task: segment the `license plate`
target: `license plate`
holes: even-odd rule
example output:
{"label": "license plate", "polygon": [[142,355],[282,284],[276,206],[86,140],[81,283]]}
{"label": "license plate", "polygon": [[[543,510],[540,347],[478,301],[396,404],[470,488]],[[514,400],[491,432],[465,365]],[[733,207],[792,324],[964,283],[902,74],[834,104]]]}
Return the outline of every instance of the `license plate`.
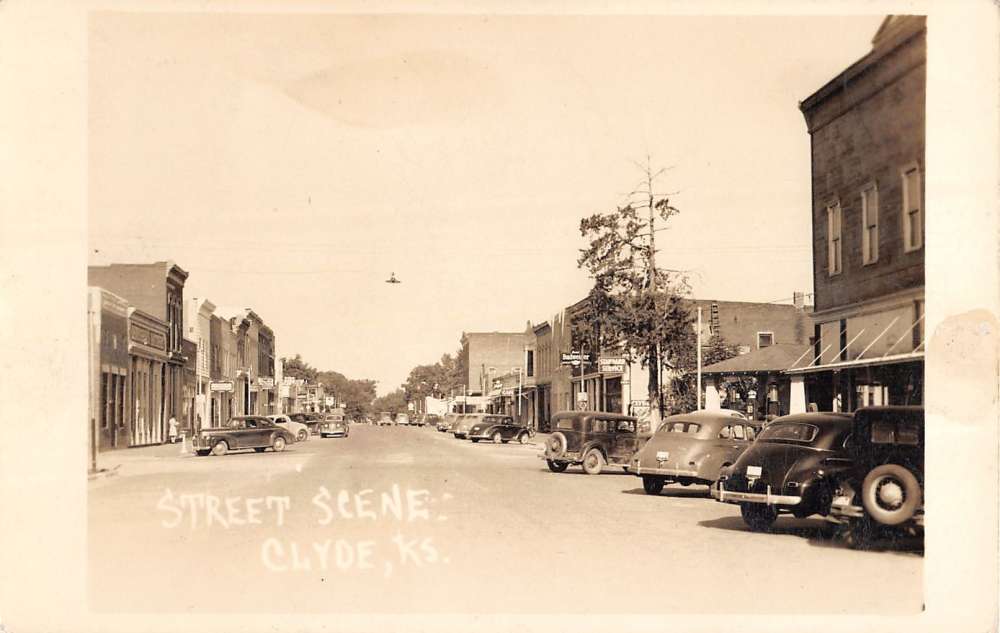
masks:
{"label": "license plate", "polygon": [[667,451],[659,451],[656,453],[656,457],[657,461],[667,461],[669,456],[669,452]]}
{"label": "license plate", "polygon": [[752,477],[760,477],[762,473],[762,467],[758,466],[748,466],[746,472],[747,476]]}

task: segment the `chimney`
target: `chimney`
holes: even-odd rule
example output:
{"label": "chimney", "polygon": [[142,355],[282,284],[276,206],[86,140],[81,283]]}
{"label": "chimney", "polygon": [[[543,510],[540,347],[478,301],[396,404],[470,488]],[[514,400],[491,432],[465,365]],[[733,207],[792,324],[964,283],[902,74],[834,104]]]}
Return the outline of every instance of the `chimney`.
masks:
{"label": "chimney", "polygon": [[796,309],[802,310],[804,307],[804,293],[796,290],[793,294],[793,303]]}

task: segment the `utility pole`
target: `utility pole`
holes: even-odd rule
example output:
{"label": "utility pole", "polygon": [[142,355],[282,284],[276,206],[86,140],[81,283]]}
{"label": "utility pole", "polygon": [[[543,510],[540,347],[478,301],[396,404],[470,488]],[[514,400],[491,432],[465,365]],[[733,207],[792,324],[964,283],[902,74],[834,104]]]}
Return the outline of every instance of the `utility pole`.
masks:
{"label": "utility pole", "polygon": [[699,306],[697,316],[697,402],[697,410],[702,410],[702,332],[702,308]]}

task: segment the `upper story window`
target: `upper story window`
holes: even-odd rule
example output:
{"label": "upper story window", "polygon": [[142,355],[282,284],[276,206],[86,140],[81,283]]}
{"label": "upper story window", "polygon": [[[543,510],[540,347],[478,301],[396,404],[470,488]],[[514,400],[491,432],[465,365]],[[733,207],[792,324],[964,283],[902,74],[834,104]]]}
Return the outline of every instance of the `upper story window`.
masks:
{"label": "upper story window", "polygon": [[526,373],[528,377],[532,377],[534,374],[534,350],[526,350]]}
{"label": "upper story window", "polygon": [[774,341],[774,337],[773,332],[757,332],[757,347],[762,348],[767,347],[773,345]]}
{"label": "upper story window", "polygon": [[861,192],[862,226],[862,257],[864,265],[875,263],[878,259],[878,193],[876,184],[872,182],[865,186]]}
{"label": "upper story window", "polygon": [[902,216],[904,252],[913,251],[922,248],[923,217],[920,170],[918,165],[914,163],[901,170],[903,198],[903,212]]}
{"label": "upper story window", "polygon": [[839,201],[827,205],[828,251],[828,271],[829,275],[839,274],[842,270],[842,210]]}

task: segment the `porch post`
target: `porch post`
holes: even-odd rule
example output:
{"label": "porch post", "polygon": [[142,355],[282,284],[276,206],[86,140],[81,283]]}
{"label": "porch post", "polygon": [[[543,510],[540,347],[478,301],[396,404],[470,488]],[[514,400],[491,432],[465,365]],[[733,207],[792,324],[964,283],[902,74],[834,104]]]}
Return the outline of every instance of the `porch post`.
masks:
{"label": "porch post", "polygon": [[804,378],[804,374],[795,374],[790,377],[790,393],[789,414],[805,413],[806,409]]}

